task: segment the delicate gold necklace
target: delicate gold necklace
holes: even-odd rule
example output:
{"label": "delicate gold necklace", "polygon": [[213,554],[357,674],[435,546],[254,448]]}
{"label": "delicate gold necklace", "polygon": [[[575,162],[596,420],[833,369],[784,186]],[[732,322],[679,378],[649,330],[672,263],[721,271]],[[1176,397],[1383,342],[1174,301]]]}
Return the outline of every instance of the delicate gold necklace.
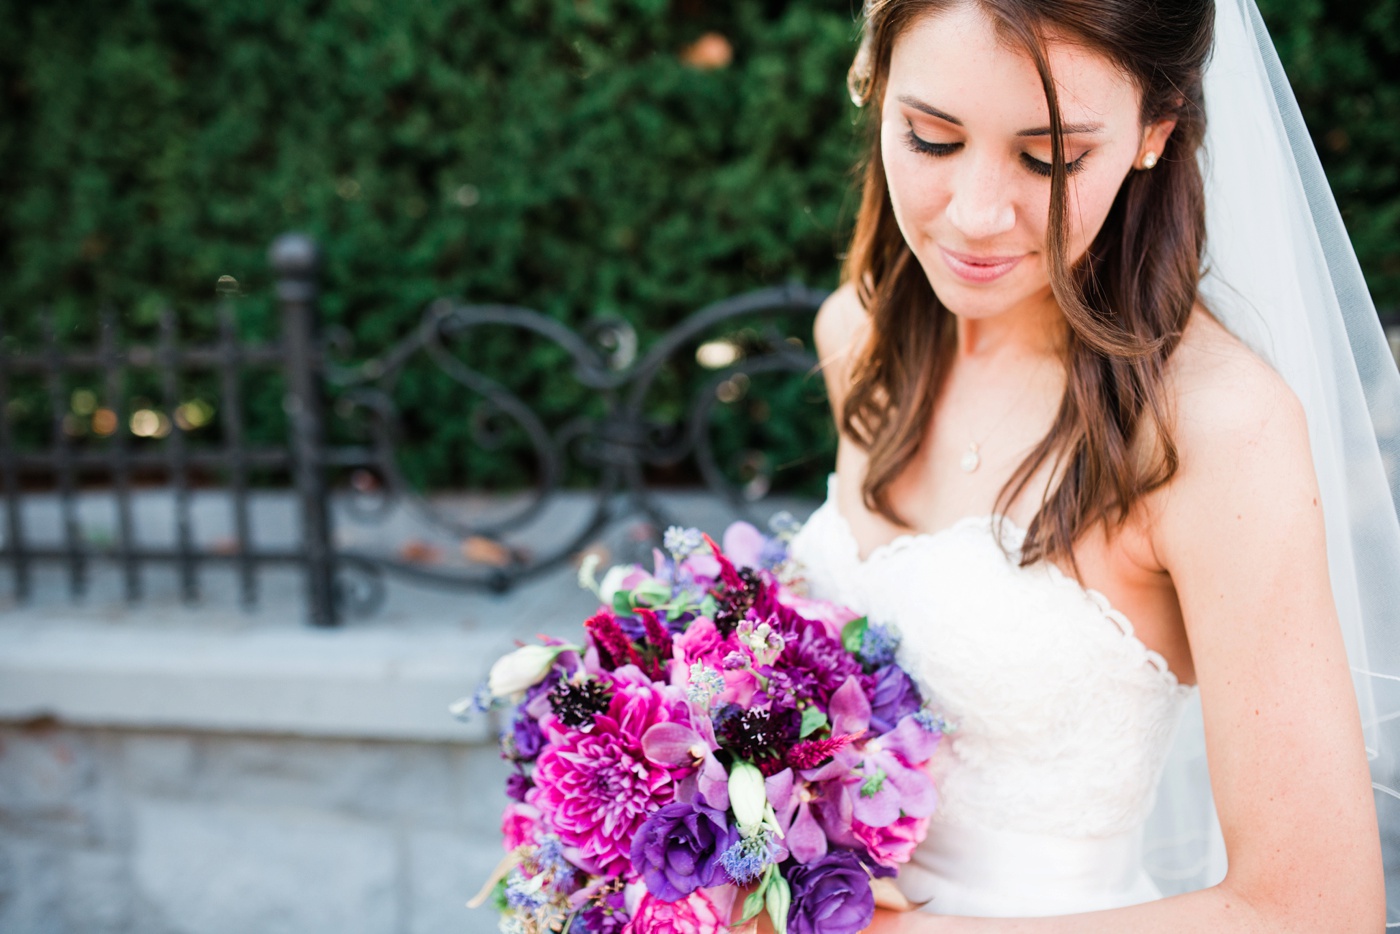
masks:
{"label": "delicate gold necklace", "polygon": [[960,460],[960,467],[964,473],[970,474],[976,471],[981,464],[980,447],[999,428],[1026,397],[1034,383],[1033,379],[1028,381],[1022,392],[993,427],[978,440],[970,441],[967,450],[963,454]]}

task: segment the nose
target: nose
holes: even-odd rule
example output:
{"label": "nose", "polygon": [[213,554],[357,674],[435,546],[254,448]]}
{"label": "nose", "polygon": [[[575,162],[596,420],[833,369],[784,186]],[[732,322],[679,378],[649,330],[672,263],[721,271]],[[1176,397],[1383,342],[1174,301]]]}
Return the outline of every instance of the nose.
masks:
{"label": "nose", "polygon": [[955,174],[946,212],[947,220],[970,244],[988,240],[1011,231],[1015,224],[1015,209],[1002,168],[993,158],[968,153],[960,172]]}

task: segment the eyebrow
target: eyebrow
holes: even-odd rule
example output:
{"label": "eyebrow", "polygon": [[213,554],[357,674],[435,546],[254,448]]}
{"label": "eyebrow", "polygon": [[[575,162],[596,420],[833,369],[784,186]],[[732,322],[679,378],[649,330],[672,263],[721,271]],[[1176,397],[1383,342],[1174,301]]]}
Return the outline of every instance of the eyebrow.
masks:
{"label": "eyebrow", "polygon": [[[900,103],[959,127],[963,126],[962,121],[912,96],[905,95],[897,97]],[[1062,134],[1069,135],[1096,133],[1103,129],[1103,124],[1084,123],[1086,124],[1066,124],[1062,126]],[[1020,130],[1015,134],[1019,137],[1035,137],[1048,136],[1052,133],[1049,127]]]}

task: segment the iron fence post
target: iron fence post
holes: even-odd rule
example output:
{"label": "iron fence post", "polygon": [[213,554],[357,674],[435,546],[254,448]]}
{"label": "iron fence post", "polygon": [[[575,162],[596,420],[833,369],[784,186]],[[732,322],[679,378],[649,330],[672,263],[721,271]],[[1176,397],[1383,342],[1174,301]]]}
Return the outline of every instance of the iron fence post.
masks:
{"label": "iron fence post", "polygon": [[284,404],[289,422],[293,478],[301,514],[302,536],[307,575],[308,615],[313,626],[334,626],[340,621],[334,593],[334,562],[325,467],[324,360],[320,343],[317,298],[318,249],[314,241],[304,234],[290,233],[277,237],[268,252],[276,277],[276,292],[282,321],[287,389]]}

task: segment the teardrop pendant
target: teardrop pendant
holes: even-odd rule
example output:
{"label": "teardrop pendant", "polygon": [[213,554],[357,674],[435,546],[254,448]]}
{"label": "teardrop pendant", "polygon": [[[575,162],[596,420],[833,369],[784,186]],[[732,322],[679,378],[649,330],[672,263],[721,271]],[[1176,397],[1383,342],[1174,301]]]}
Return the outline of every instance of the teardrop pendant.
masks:
{"label": "teardrop pendant", "polygon": [[980,457],[978,453],[978,445],[975,443],[970,443],[968,451],[963,454],[960,463],[961,469],[966,473],[972,473],[980,466]]}

